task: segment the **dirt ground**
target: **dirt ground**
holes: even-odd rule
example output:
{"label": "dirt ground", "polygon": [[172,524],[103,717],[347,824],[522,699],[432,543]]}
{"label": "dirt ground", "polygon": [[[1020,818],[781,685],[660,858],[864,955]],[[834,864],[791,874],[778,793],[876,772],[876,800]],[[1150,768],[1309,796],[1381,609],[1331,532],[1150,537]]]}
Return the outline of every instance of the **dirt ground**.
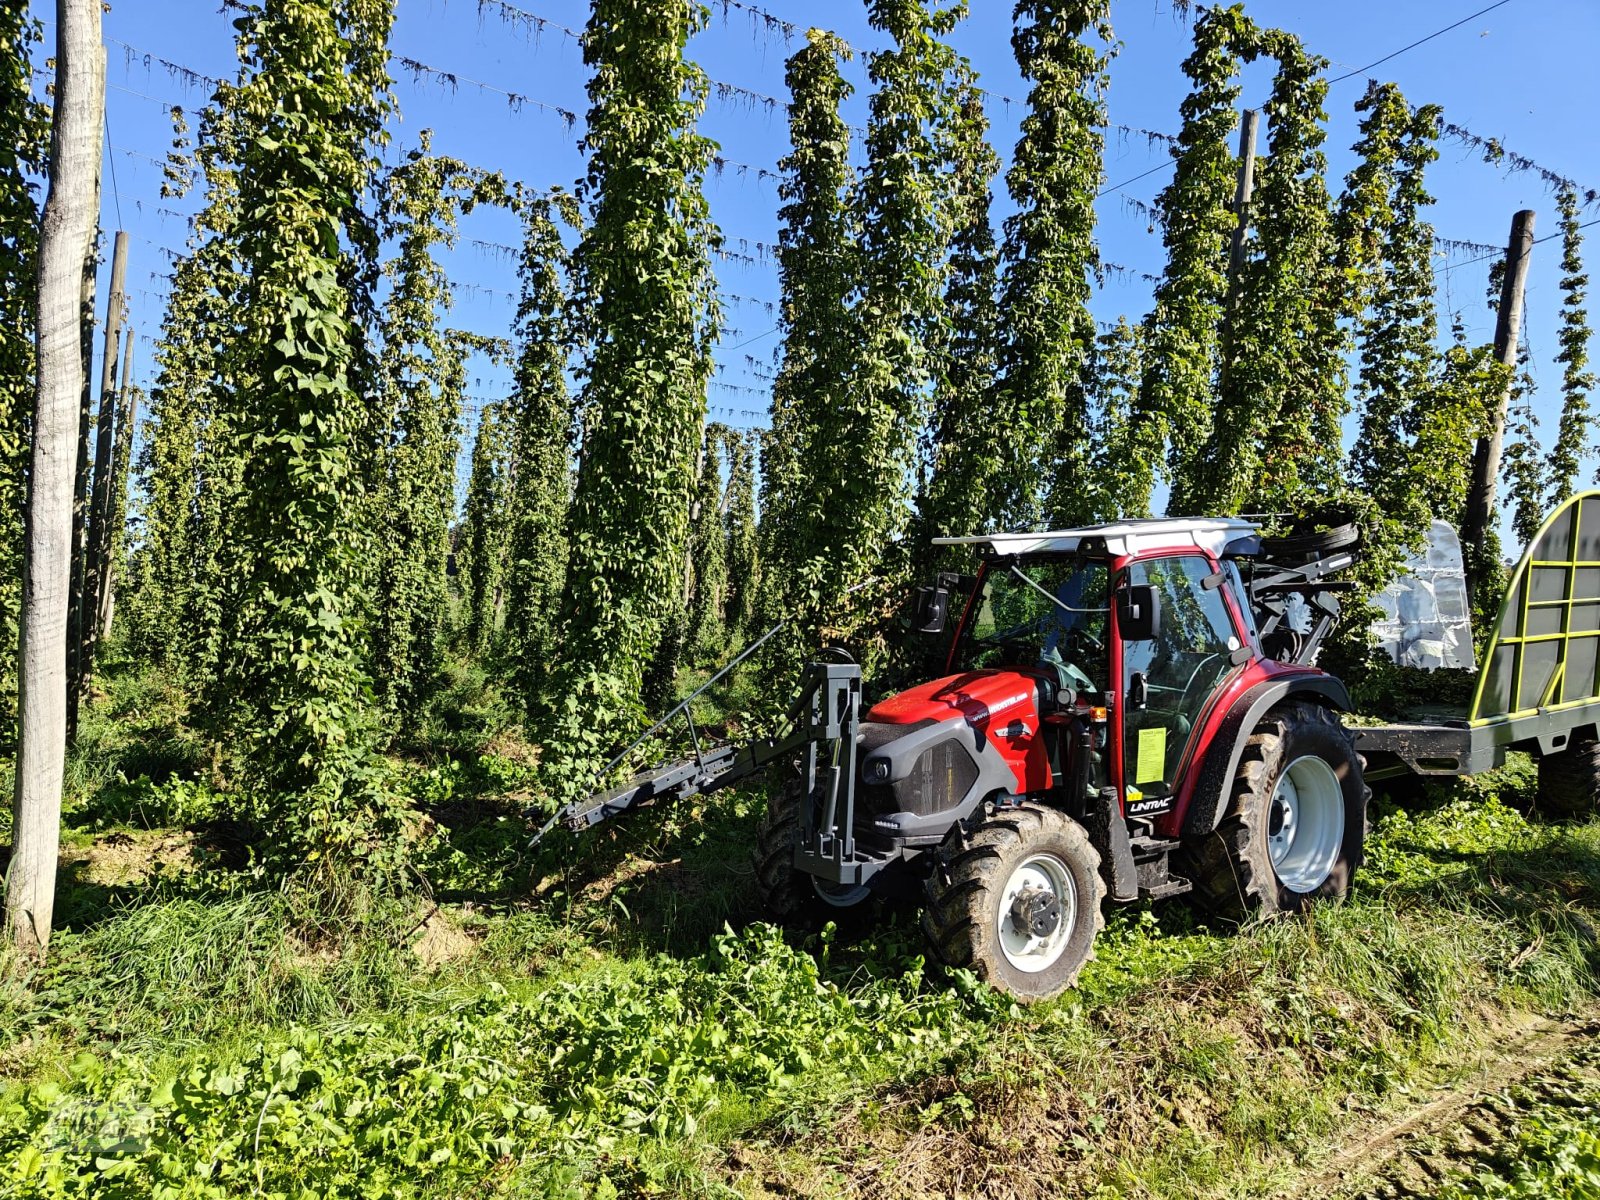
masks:
{"label": "dirt ground", "polygon": [[1432,1094],[1372,1119],[1351,1130],[1331,1160],[1290,1188],[1278,1193],[1279,1200],[1413,1200],[1435,1196],[1443,1184],[1486,1167],[1493,1169],[1522,1118],[1532,1110],[1569,1103],[1573,1087],[1600,1084],[1600,1011],[1591,1011],[1566,1019],[1545,1019],[1505,1031],[1504,1038],[1436,1084]]}

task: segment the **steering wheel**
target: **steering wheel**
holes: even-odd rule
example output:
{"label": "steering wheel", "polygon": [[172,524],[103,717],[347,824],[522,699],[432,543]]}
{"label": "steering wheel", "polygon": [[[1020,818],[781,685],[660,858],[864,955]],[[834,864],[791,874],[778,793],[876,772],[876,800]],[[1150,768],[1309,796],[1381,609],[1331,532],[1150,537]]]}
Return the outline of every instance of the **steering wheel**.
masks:
{"label": "steering wheel", "polygon": [[1105,645],[1103,641],[1095,636],[1086,626],[1077,625],[1065,630],[1062,640],[1070,645],[1081,645],[1086,646],[1097,653],[1104,653]]}
{"label": "steering wheel", "polygon": [[1086,694],[1098,691],[1097,687],[1084,671],[1075,664],[1067,661],[1063,658],[1058,648],[1052,647],[1042,654],[1038,664],[1053,669],[1057,677],[1058,685],[1064,690],[1069,689],[1080,694]]}
{"label": "steering wheel", "polygon": [[1003,647],[1009,643],[1014,643],[1019,635],[1030,628],[1035,623],[1031,620],[1022,622],[1005,629],[974,639],[973,645],[998,645]]}
{"label": "steering wheel", "polygon": [[1187,701],[1201,673],[1209,663],[1216,659],[1223,657],[1222,653],[1215,652],[1202,656],[1190,672],[1188,677],[1181,688],[1171,689],[1177,691],[1178,695],[1176,706],[1176,711],[1188,711]]}

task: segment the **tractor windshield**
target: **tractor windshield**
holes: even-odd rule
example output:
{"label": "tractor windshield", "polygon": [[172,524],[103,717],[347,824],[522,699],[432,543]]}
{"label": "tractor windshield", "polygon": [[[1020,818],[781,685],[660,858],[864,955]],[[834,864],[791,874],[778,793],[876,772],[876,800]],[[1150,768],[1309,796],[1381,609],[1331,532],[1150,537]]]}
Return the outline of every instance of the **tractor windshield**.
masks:
{"label": "tractor windshield", "polygon": [[1008,565],[990,565],[959,634],[951,667],[957,671],[1006,666],[1053,669],[1062,685],[1085,694],[1105,691],[1110,670],[1106,642],[1108,627],[1108,570],[1106,564],[1062,556],[1022,561],[1018,568],[1037,588],[1020,579]]}

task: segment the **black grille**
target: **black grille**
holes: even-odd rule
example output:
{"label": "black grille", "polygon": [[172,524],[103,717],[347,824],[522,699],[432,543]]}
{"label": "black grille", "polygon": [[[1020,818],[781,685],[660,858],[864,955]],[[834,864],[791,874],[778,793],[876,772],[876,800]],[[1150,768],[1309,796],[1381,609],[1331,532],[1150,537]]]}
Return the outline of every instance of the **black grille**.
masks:
{"label": "black grille", "polygon": [[898,801],[891,785],[858,784],[856,792],[857,825],[870,824],[870,819],[877,816],[900,811]]}
{"label": "black grille", "polygon": [[930,815],[955,806],[968,793],[978,777],[978,766],[959,741],[948,737],[934,744],[921,754],[908,775],[892,785],[897,810],[918,815]]}

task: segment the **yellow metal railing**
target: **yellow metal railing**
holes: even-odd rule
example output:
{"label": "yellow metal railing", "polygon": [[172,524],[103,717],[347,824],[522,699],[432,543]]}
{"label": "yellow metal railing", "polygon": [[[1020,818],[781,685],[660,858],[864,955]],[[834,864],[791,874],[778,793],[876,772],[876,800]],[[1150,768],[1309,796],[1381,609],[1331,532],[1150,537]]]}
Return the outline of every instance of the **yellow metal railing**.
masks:
{"label": "yellow metal railing", "polygon": [[1545,709],[1559,709],[1594,702],[1600,695],[1600,490],[1576,495],[1553,512],[1537,532],[1511,576],[1496,622],[1495,632],[1484,653],[1470,715],[1473,724],[1488,724]]}

